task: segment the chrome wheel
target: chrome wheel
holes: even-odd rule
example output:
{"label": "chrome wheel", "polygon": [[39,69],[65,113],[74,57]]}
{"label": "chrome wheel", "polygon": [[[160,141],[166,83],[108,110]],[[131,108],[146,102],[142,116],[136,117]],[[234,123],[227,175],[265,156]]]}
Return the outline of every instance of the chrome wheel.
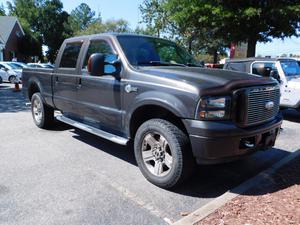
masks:
{"label": "chrome wheel", "polygon": [[173,162],[173,159],[170,147],[168,141],[161,134],[157,133],[150,133],[146,134],[142,143],[142,155],[143,161],[147,168],[153,175],[161,177],[166,176],[171,170]]}
{"label": "chrome wheel", "polygon": [[32,105],[33,109],[33,114],[34,118],[37,123],[41,123],[42,117],[42,104],[40,100],[36,98],[35,100],[34,98],[33,107]]}

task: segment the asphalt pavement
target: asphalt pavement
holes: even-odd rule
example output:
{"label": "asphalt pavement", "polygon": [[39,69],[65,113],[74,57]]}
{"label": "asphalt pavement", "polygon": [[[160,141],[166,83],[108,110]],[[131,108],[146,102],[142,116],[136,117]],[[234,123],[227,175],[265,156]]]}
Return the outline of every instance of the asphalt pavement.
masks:
{"label": "asphalt pavement", "polygon": [[33,224],[56,225],[65,224],[80,225],[84,224],[123,225],[130,224],[147,225],[166,224],[177,221],[184,215],[195,210],[267,168],[284,157],[300,148],[300,113],[289,109],[283,112],[286,119],[283,124],[283,129],[275,146],[272,150],[257,153],[240,161],[226,164],[211,166],[200,166],[191,180],[174,190],[170,191],[159,188],[148,182],[142,175],[137,167],[132,149],[114,144],[95,136],[58,122],[53,130],[43,130],[36,127],[33,122],[29,108],[25,106],[25,100],[20,92],[13,92],[9,84],[0,84],[0,224],[16,224],[29,225]]}

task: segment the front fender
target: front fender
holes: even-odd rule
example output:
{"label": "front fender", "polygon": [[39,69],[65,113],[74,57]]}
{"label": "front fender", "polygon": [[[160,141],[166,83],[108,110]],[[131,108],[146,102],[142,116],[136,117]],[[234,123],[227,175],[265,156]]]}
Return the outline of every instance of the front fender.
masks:
{"label": "front fender", "polygon": [[129,105],[126,115],[125,122],[125,126],[128,133],[129,131],[130,123],[133,114],[138,108],[149,105],[159,106],[169,111],[175,115],[180,118],[192,118],[192,117],[194,113],[194,105],[189,105],[189,103],[187,102],[183,102],[175,96],[167,93],[155,91],[149,91],[147,92],[141,93],[140,95],[136,96],[136,97],[133,102]]}

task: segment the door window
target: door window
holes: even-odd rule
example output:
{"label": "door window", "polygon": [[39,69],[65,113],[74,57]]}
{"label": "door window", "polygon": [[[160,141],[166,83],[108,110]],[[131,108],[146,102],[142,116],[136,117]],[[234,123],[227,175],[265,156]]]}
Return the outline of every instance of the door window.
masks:
{"label": "door window", "polygon": [[83,69],[87,70],[88,59],[89,59],[92,54],[96,53],[109,54],[113,54],[113,51],[109,44],[106,41],[102,40],[98,40],[94,41],[91,41],[91,42],[88,49],[85,60],[83,64]]}
{"label": "door window", "polygon": [[65,48],[61,59],[60,66],[62,68],[76,68],[76,66],[79,55],[81,49],[82,43],[68,43]]}

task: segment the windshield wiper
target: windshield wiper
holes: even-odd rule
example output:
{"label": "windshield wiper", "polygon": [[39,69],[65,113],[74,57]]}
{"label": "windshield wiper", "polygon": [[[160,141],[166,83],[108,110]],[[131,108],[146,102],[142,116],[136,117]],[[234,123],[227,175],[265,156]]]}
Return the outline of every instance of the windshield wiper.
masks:
{"label": "windshield wiper", "polygon": [[160,61],[148,61],[146,62],[138,62],[138,65],[145,65],[160,66],[176,66],[187,67],[187,65],[176,63],[172,63]]}

